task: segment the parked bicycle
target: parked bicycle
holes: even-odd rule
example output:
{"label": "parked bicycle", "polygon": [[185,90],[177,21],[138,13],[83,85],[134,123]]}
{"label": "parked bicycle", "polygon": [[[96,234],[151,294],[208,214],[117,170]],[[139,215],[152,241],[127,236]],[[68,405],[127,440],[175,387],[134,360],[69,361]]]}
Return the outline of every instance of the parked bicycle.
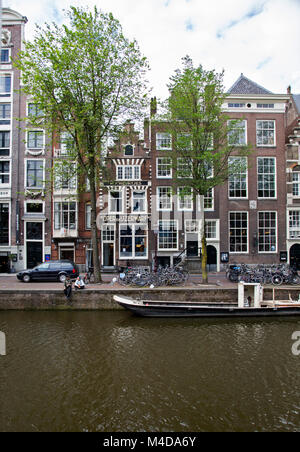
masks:
{"label": "parked bicycle", "polygon": [[232,282],[237,282],[242,281],[250,283],[271,284],[275,285],[288,284],[296,285],[300,284],[300,278],[297,271],[295,267],[284,264],[274,265],[260,265],[252,266],[244,264],[236,264],[234,265],[227,266],[226,271],[226,277]]}
{"label": "parked bicycle", "polygon": [[129,267],[119,274],[119,283],[124,286],[133,285],[141,287],[148,286],[160,287],[163,286],[184,285],[189,277],[189,273],[179,266],[169,267],[163,267],[159,266],[156,272],[152,272],[144,268],[140,267]]}

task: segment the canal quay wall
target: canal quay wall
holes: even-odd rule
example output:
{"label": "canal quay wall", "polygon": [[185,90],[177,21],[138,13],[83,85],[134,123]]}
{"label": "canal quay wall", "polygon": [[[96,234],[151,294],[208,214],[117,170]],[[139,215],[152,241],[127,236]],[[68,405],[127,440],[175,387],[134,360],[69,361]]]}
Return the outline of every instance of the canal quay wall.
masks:
{"label": "canal quay wall", "polygon": [[[196,288],[145,289],[86,289],[82,291],[74,291],[70,300],[67,300],[62,290],[54,289],[40,290],[28,289],[14,290],[10,289],[0,290],[0,310],[101,310],[123,310],[113,299],[113,295],[121,295],[138,299],[194,302],[199,301],[208,302],[215,302],[237,303],[237,299],[238,295],[237,288],[204,288],[198,287]],[[298,299],[300,290],[295,288],[276,288],[275,295],[275,299],[280,300],[287,300],[290,296],[294,299]],[[264,288],[264,300],[270,300],[273,296],[273,292],[272,288]]]}

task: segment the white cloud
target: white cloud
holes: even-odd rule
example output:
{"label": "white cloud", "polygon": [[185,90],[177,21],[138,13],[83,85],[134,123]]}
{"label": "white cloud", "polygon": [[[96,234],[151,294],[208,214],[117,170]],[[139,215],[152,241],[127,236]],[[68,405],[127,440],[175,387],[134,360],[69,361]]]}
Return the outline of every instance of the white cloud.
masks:
{"label": "white cloud", "polygon": [[188,53],[193,59],[195,64],[201,64],[208,69],[225,70],[225,85],[228,89],[242,72],[248,77],[270,90],[277,93],[286,92],[286,88],[290,83],[294,93],[300,93],[300,30],[298,25],[300,16],[300,4],[298,0],[230,0],[148,0],[51,0],[29,0],[25,3],[21,0],[3,0],[4,5],[16,10],[27,17],[29,21],[26,27],[27,39],[32,35],[35,23],[58,21],[59,13],[63,19],[62,9],[74,5],[91,6],[96,5],[106,11],[111,11],[120,21],[127,36],[136,38],[144,55],[148,58],[151,68],[150,81],[154,89],[152,94],[164,98],[167,94],[166,84],[176,68],[181,65],[181,58]]}

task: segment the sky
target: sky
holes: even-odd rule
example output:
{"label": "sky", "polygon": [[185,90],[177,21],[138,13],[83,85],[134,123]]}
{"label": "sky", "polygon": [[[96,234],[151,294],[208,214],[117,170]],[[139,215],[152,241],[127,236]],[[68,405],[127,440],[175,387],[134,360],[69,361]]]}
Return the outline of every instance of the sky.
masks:
{"label": "sky", "polygon": [[61,25],[65,19],[63,10],[73,6],[96,6],[105,12],[111,12],[121,22],[125,36],[131,39],[136,39],[143,54],[147,57],[151,69],[148,78],[152,87],[152,95],[164,99],[168,96],[167,84],[175,69],[181,67],[181,59],[186,55],[192,57],[195,65],[201,64],[206,70],[215,69],[219,72],[225,71],[224,82],[225,88],[229,89],[242,73],[247,77],[274,93],[285,93],[290,84],[293,94],[300,94],[300,0],[85,0],[26,0],[2,0],[4,6],[15,10],[29,19],[26,25],[26,39],[30,40],[34,33],[35,25],[54,22]]}

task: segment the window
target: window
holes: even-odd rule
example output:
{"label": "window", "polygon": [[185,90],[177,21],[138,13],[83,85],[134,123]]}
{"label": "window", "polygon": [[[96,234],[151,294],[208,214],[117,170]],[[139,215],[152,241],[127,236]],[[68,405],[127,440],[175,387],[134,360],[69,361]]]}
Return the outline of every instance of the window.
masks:
{"label": "window", "polygon": [[293,172],[292,177],[293,185],[292,183],[292,188],[293,196],[296,197],[300,197],[300,172]]}
{"label": "window", "polygon": [[207,193],[204,197],[204,209],[207,210],[213,210],[214,206],[214,191],[212,187],[211,189],[209,189]]}
{"label": "window", "polygon": [[185,210],[192,210],[193,208],[193,198],[192,191],[191,187],[178,187],[177,196],[178,194],[178,210],[182,211]]}
{"label": "window", "polygon": [[257,106],[257,108],[274,108],[274,104],[262,103],[258,103]]}
{"label": "window", "polygon": [[43,213],[43,211],[44,207],[42,202],[28,202],[26,203],[25,204],[25,212],[29,214],[38,214]]}
{"label": "window", "polygon": [[229,249],[231,253],[248,253],[248,212],[229,212]]}
{"label": "window", "polygon": [[0,120],[3,119],[11,119],[11,104],[7,103],[5,104],[0,104]]}
{"label": "window", "polygon": [[74,146],[74,141],[72,136],[71,133],[67,132],[61,132],[60,137],[60,154],[61,156],[65,156],[70,155],[71,152]]}
{"label": "window", "polygon": [[44,146],[44,132],[42,131],[28,131],[27,134],[27,148],[30,149],[42,149]]}
{"label": "window", "polygon": [[190,133],[182,133],[177,135],[176,144],[176,148],[179,150],[186,151],[190,151],[192,148],[192,137]]}
{"label": "window", "polygon": [[258,212],[258,251],[264,253],[275,253],[277,250],[277,216],[276,212]]}
{"label": "window", "polygon": [[178,248],[178,225],[176,220],[160,220],[159,222],[158,241],[158,249],[161,250],[177,250]]}
{"label": "window", "polygon": [[295,211],[290,210],[289,213],[289,238],[292,239],[296,239],[300,238],[300,212],[299,210],[295,210]]}
{"label": "window", "polygon": [[72,230],[76,230],[76,202],[54,202],[54,229],[57,230],[61,229]]}
{"label": "window", "polygon": [[228,108],[243,108],[245,107],[245,103],[228,103]]}
{"label": "window", "polygon": [[29,103],[28,106],[28,116],[31,117],[35,118],[36,117],[41,117],[43,114],[43,112],[40,105],[36,103]]}
{"label": "window", "polygon": [[9,49],[1,49],[1,63],[8,63],[10,58],[10,54]]}
{"label": "window", "polygon": [[157,158],[157,178],[171,178],[172,176],[172,162],[171,158]]}
{"label": "window", "polygon": [[105,242],[113,242],[115,238],[115,225],[103,225],[102,228],[102,241]]}
{"label": "window", "polygon": [[134,149],[132,145],[129,144],[125,146],[124,151],[124,155],[127,156],[133,156],[134,154]]}
{"label": "window", "polygon": [[157,133],[156,136],[156,146],[157,150],[171,150],[172,148],[172,142],[171,135],[168,133]]}
{"label": "window", "polygon": [[88,202],[85,206],[85,228],[86,230],[90,230],[91,228],[91,204],[89,203]]}
{"label": "window", "polygon": [[113,191],[109,192],[109,209],[110,213],[122,213],[123,209],[123,204],[122,200],[123,196],[122,197],[123,193],[120,189],[119,191]]}
{"label": "window", "polygon": [[11,75],[0,75],[0,94],[5,95],[9,95],[11,92]]}
{"label": "window", "polygon": [[258,198],[276,198],[276,170],[275,168],[276,162],[275,158],[271,157],[270,158],[264,157],[259,157],[257,162],[258,168]]}
{"label": "window", "polygon": [[217,237],[217,232],[216,221],[205,220],[205,228],[206,238],[209,239],[216,239]]}
{"label": "window", "polygon": [[246,136],[246,121],[244,120],[239,121],[233,120],[228,121],[228,125],[230,129],[228,133],[228,141],[230,145],[239,146],[245,145],[247,141]]}
{"label": "window", "polygon": [[190,158],[178,158],[177,161],[177,177],[180,178],[192,178],[193,170],[192,166],[192,162]]}
{"label": "window", "polygon": [[188,233],[198,233],[199,231],[199,221],[197,220],[186,220],[185,223],[185,232]]}
{"label": "window", "polygon": [[141,176],[140,175],[140,165],[134,165],[136,166],[130,165],[125,165],[121,166],[117,166],[117,180],[140,180]]}
{"label": "window", "polygon": [[144,191],[133,191],[132,194],[132,211],[133,213],[137,213],[146,212],[146,192]]}
{"label": "window", "polygon": [[1,186],[5,185],[9,185],[10,181],[10,162],[8,161],[1,161],[0,159],[0,184]]}
{"label": "window", "polygon": [[[229,176],[228,183],[229,194],[229,198],[247,198],[247,157],[230,157],[228,161],[229,166],[235,174]],[[236,172],[237,169],[240,172]]]}
{"label": "window", "polygon": [[27,160],[26,163],[26,187],[29,188],[43,188],[44,182],[43,184],[44,172],[44,161],[40,160]]}
{"label": "window", "polygon": [[157,188],[158,202],[158,210],[172,210],[172,187],[159,187]]}
{"label": "window", "polygon": [[76,189],[77,184],[76,169],[76,164],[71,162],[64,163],[60,161],[55,163],[54,169],[55,175],[55,190],[72,190]]}
{"label": "window", "polygon": [[257,146],[275,146],[275,122],[274,120],[268,121],[262,120],[258,120],[256,123],[256,141]]}
{"label": "window", "polygon": [[142,224],[120,224],[120,258],[145,258],[147,255],[147,226]]}
{"label": "window", "polygon": [[7,203],[0,203],[0,245],[4,246],[8,246],[9,244],[9,204]]}
{"label": "window", "polygon": [[0,156],[9,156],[10,154],[10,132],[8,131],[0,131]]}

